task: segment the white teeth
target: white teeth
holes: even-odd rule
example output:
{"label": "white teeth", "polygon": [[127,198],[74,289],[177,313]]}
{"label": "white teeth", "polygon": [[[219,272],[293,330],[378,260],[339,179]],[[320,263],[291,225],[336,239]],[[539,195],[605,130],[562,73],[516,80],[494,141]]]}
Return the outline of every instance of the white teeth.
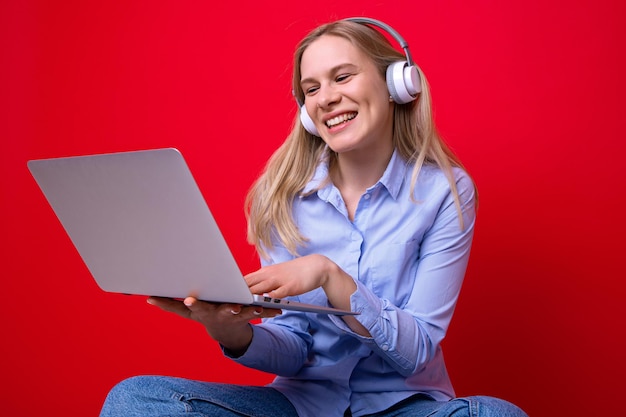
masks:
{"label": "white teeth", "polygon": [[343,123],[356,117],[357,113],[347,113],[335,117],[327,121],[326,120],[326,125],[330,128],[337,125],[341,123]]}

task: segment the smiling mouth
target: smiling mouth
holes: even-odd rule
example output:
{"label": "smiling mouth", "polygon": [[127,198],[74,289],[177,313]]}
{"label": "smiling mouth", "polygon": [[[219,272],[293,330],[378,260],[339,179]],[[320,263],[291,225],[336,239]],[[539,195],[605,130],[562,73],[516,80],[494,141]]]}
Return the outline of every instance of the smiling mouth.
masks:
{"label": "smiling mouth", "polygon": [[353,119],[357,116],[357,115],[356,111],[352,113],[346,113],[335,117],[326,121],[325,123],[328,128],[331,128],[336,126],[347,122]]}

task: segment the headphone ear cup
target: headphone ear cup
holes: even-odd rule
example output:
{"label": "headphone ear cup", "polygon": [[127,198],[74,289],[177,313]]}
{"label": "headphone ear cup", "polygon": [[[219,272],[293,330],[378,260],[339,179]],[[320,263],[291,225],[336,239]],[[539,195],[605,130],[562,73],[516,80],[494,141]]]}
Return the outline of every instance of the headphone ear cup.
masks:
{"label": "headphone ear cup", "polygon": [[388,66],[386,73],[386,81],[390,95],[395,102],[399,104],[404,104],[412,101],[416,99],[418,93],[421,92],[420,76],[415,66],[408,66],[407,61],[398,61]]}
{"label": "headphone ear cup", "polygon": [[306,131],[315,136],[320,136],[320,135],[314,123],[308,114],[305,105],[301,105],[300,108],[300,119],[301,123],[305,129]]}

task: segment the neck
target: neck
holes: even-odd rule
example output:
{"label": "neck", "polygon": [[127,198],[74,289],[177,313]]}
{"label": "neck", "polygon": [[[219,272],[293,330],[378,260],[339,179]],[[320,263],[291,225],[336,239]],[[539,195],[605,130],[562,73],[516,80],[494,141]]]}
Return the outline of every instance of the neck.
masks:
{"label": "neck", "polygon": [[380,149],[375,152],[371,152],[360,154],[347,153],[337,154],[335,162],[331,168],[331,177],[336,187],[342,192],[356,193],[360,194],[364,193],[366,189],[376,184],[382,176],[391,158],[393,151],[393,147],[390,143],[386,149]]}

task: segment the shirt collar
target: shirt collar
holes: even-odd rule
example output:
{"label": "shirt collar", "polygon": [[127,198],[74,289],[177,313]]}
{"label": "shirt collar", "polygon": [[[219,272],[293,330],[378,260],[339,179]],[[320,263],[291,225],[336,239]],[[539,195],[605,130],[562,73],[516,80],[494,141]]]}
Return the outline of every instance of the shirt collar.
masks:
{"label": "shirt collar", "polygon": [[327,149],[326,151],[320,159],[320,160],[311,179],[305,186],[301,193],[301,196],[306,196],[311,194],[320,189],[326,188],[332,184],[328,181],[329,161],[329,153]]}
{"label": "shirt collar", "polygon": [[[407,168],[407,162],[401,157],[395,148],[388,165],[379,181],[369,189],[371,190],[381,185],[387,189],[392,198],[397,199],[399,192],[404,181]],[[327,151],[316,168],[311,180],[307,184],[300,195],[306,196],[313,193],[317,190],[318,195],[322,200],[327,200],[334,186],[328,179],[329,163],[329,154]]]}

